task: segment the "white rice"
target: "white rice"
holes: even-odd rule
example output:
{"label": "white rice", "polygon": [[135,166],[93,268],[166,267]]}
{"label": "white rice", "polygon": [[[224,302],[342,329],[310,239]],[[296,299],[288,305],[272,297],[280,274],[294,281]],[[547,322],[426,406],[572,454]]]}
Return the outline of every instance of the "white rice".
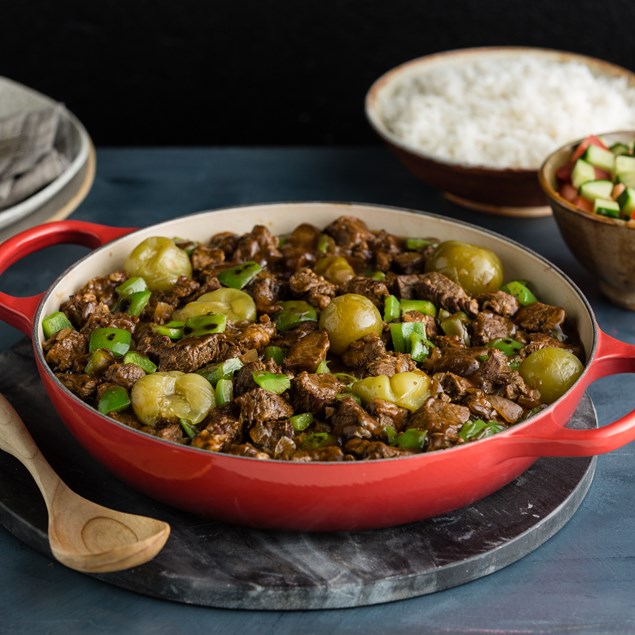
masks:
{"label": "white rice", "polygon": [[516,57],[500,57],[440,65],[406,77],[387,88],[381,99],[383,121],[388,130],[408,146],[448,162],[495,168],[515,168],[538,169],[548,154],[564,144],[587,135],[635,128],[635,88],[623,77],[595,76],[582,62],[562,61],[540,56],[520,56]]}

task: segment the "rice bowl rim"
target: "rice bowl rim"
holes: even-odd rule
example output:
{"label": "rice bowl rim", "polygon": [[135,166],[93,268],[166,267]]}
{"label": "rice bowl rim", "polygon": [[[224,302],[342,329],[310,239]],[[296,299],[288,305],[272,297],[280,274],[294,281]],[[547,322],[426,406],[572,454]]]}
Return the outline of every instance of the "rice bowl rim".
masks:
{"label": "rice bowl rim", "polygon": [[635,72],[611,62],[585,55],[562,50],[537,47],[511,46],[487,46],[447,50],[415,58],[390,69],[382,75],[372,84],[365,97],[365,113],[369,122],[377,134],[390,144],[421,159],[452,168],[460,168],[474,173],[487,175],[508,174],[529,175],[538,173],[540,166],[533,168],[503,168],[484,165],[468,164],[443,158],[423,150],[415,144],[410,143],[388,129],[381,115],[382,107],[382,96],[386,91],[403,82],[405,78],[415,77],[421,73],[421,67],[431,68],[437,66],[455,66],[461,63],[465,57],[475,57],[492,58],[513,56],[520,58],[527,56],[558,61],[563,63],[578,62],[586,66],[595,77],[606,77],[625,78],[631,88],[635,88]]}

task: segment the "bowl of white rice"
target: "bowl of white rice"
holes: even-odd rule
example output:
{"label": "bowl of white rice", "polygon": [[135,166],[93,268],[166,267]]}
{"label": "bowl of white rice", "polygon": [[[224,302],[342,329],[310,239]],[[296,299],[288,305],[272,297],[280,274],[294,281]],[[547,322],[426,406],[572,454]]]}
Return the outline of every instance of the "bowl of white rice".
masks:
{"label": "bowl of white rice", "polygon": [[407,62],[389,71],[375,81],[366,95],[365,110],[371,126],[410,171],[427,184],[442,191],[447,197],[460,205],[482,211],[520,217],[544,216],[552,213],[538,180],[538,171],[546,156],[569,141],[610,129],[635,129],[635,73],[605,61],[569,52],[527,47],[483,47],[440,52]]}

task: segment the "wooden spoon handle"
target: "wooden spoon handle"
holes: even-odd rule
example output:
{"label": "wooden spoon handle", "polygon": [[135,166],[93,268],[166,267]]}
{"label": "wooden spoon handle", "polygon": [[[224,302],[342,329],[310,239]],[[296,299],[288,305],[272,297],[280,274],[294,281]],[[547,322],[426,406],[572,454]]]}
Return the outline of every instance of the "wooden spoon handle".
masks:
{"label": "wooden spoon handle", "polygon": [[0,448],[15,457],[29,470],[42,494],[49,510],[55,492],[62,484],[60,478],[45,459],[19,415],[5,397],[0,394]]}

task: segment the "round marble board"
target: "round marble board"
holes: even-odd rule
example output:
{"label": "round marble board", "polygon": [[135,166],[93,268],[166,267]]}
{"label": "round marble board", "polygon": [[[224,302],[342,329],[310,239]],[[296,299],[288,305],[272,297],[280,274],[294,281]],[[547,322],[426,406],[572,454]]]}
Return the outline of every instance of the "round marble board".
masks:
{"label": "round marble board", "polygon": [[[180,512],[150,499],[119,482],[88,456],[65,428],[53,410],[38,377],[29,340],[0,355],[0,390],[20,413],[49,462],[73,489],[96,502],[125,511],[154,516],[169,522],[173,530],[166,546],[154,560],[140,567],[116,573],[94,575],[100,580],[141,594],[191,604],[227,608],[270,610],[320,609],[361,606],[409,598],[452,587],[492,573],[530,553],[558,531],[572,517],[591,485],[596,459],[541,459],[512,483],[482,501],[444,516],[394,528],[360,532],[308,533],[265,531],[230,525]],[[13,457],[0,452],[0,523],[22,541],[50,557],[46,530],[47,520],[45,505],[29,473]],[[586,395],[568,426],[579,428],[596,428],[597,420],[592,402]]]}

